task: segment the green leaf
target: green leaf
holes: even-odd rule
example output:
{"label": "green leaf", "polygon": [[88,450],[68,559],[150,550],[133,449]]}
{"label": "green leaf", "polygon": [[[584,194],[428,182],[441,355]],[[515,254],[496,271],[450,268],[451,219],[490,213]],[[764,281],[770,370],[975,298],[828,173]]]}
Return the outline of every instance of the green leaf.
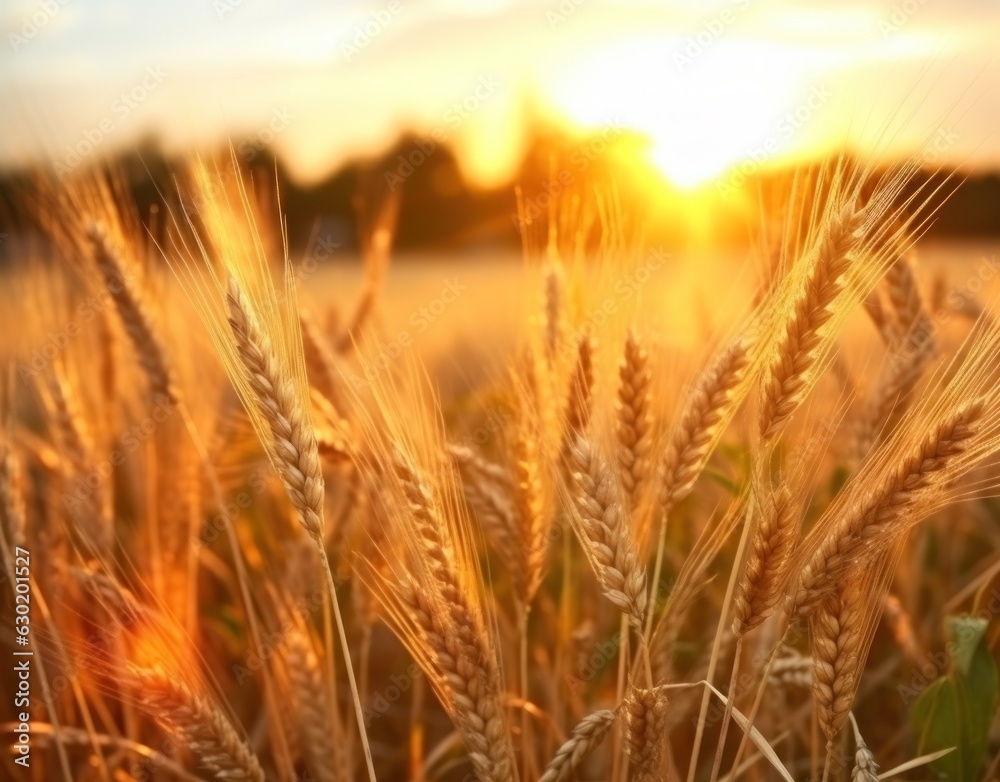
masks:
{"label": "green leaf", "polygon": [[[922,754],[953,746],[963,747],[963,736],[960,715],[961,710],[958,693],[950,677],[941,677],[934,682],[922,693],[914,707],[911,716],[918,738],[917,751]],[[963,772],[963,752],[952,752],[936,761],[930,766],[945,775],[947,779],[960,782],[966,778]]]}
{"label": "green leaf", "polygon": [[918,739],[918,751],[928,753],[954,746],[959,750],[937,760],[931,766],[954,782],[974,782],[978,777],[987,753],[989,731],[1000,697],[1000,679],[994,660],[983,640],[988,622],[975,617],[949,617],[947,624],[950,640],[951,663],[949,672],[935,681],[922,693],[910,714]]}
{"label": "green leaf", "polygon": [[967,615],[947,617],[946,622],[951,645],[952,668],[963,675],[967,675],[972,660],[986,631],[988,624],[987,620]]}

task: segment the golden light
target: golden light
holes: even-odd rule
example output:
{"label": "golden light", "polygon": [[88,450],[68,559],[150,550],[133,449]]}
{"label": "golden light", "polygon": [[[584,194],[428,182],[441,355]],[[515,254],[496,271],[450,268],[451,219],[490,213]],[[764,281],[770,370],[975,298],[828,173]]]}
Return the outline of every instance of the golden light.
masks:
{"label": "golden light", "polygon": [[549,101],[571,123],[590,132],[623,126],[650,139],[649,160],[675,186],[692,189],[722,175],[729,168],[747,159],[776,158],[795,142],[794,128],[786,127],[785,114],[794,110],[806,88],[803,69],[789,68],[788,55],[758,41],[711,39],[704,46],[696,38],[633,40],[573,65],[551,83]]}

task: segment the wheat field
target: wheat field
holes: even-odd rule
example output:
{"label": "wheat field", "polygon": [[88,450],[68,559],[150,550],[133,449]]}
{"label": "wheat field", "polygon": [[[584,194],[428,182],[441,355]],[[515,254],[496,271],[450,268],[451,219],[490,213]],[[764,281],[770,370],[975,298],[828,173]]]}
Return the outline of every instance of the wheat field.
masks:
{"label": "wheat field", "polygon": [[140,215],[114,171],[92,171],[59,181],[38,178],[24,194],[46,252],[27,250],[4,273],[1,353],[7,370],[0,395],[0,550],[4,565],[4,649],[32,652],[30,677],[4,671],[4,701],[25,703],[4,726],[17,779],[50,780],[686,780],[992,779],[998,771],[996,613],[999,608],[996,518],[1000,328],[991,308],[991,261],[952,265],[942,250],[927,264],[920,241],[942,194],[909,187],[914,165],[879,174],[839,157],[798,179],[748,257],[697,264],[632,240],[611,215],[594,209],[600,243],[584,243],[578,207],[554,210],[526,230],[523,259],[460,264],[393,263],[393,200],[371,209],[359,264],[331,269],[289,253],[280,213],[233,161],[196,162],[179,171],[156,216]]}

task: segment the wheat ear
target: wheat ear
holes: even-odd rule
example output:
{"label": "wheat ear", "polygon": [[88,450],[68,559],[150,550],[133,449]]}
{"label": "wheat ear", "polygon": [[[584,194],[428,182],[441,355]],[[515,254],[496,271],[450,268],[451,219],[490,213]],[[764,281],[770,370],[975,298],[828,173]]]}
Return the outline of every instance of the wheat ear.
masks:
{"label": "wheat ear", "polygon": [[573,730],[572,735],[557,751],[540,778],[538,782],[563,782],[570,778],[583,759],[601,744],[615,722],[616,716],[615,712],[610,710],[600,710],[583,718]]}
{"label": "wheat ear", "polygon": [[177,677],[160,669],[140,668],[130,664],[127,669],[127,677],[143,708],[166,730],[177,735],[214,778],[221,780],[249,780],[253,782],[264,782],[265,777],[256,757],[220,710],[206,698],[195,693]]}
{"label": "wheat ear", "polygon": [[261,328],[234,279],[230,278],[227,296],[228,316],[238,355],[245,369],[245,374],[260,413],[270,430],[274,465],[297,512],[300,524],[315,541],[322,541],[323,526],[324,480],[315,436],[296,393],[294,384],[277,359],[269,338]]}
{"label": "wheat ear", "polygon": [[651,689],[632,688],[623,703],[626,725],[626,750],[633,764],[633,771],[630,778],[636,782],[657,782],[663,778],[662,772],[665,756],[665,744],[667,740],[667,691],[663,686]]}
{"label": "wheat ear", "polygon": [[123,261],[111,243],[104,226],[94,225],[89,228],[88,236],[94,245],[94,258],[141,364],[150,384],[150,389],[155,398],[164,398],[172,404],[177,402],[179,398],[173,372],[162,343],[149,315],[149,309],[141,293],[127,275]]}
{"label": "wheat ear", "polygon": [[[3,525],[3,534],[12,548],[23,547],[27,539],[27,519],[24,495],[24,473],[20,457],[9,443],[0,441],[0,519]],[[9,568],[13,564],[8,562]]]}
{"label": "wheat ear", "polygon": [[734,614],[733,631],[736,636],[741,636],[765,620],[781,597],[798,532],[797,519],[790,489],[783,484],[769,500],[765,501],[758,523],[753,532],[751,545],[742,579],[734,601]]}
{"label": "wheat ear", "polygon": [[614,474],[595,452],[590,442],[581,435],[577,435],[570,444],[567,460],[571,483],[570,490],[574,510],[573,523],[584,550],[605,596],[628,616],[634,626],[641,630],[647,607],[646,580],[645,569],[640,565],[622,499],[614,478]]}
{"label": "wheat ear", "polygon": [[421,623],[421,630],[432,651],[447,684],[455,721],[461,731],[477,774],[485,782],[506,782],[515,776],[514,756],[501,699],[502,684],[498,661],[480,614],[471,601],[454,568],[449,544],[442,533],[448,526],[439,516],[434,502],[432,489],[419,470],[401,452],[395,451],[393,466],[407,505],[411,529],[417,534],[418,550],[426,570],[430,586],[437,598],[422,611],[426,616]]}
{"label": "wheat ear", "polygon": [[544,277],[545,349],[550,366],[553,364],[561,346],[563,328],[562,319],[564,292],[564,283],[560,267],[554,263],[547,267]]}
{"label": "wheat ear", "polygon": [[924,314],[923,303],[912,267],[907,258],[901,255],[886,269],[885,284],[895,313],[898,335],[906,335]]}
{"label": "wheat ear", "polygon": [[618,453],[622,485],[630,508],[633,512],[638,508],[649,469],[649,453],[652,431],[650,411],[651,389],[651,377],[648,354],[637,336],[630,330],[626,339],[623,358],[619,373],[620,382],[618,393]]}
{"label": "wheat ear", "polygon": [[521,600],[524,606],[530,605],[544,578],[549,549],[551,544],[549,506],[543,473],[542,448],[536,421],[521,420],[518,425],[513,445],[514,467],[516,483],[515,506],[524,563],[521,585]]}
{"label": "wheat ear", "polygon": [[334,743],[340,735],[336,721],[336,715],[330,710],[325,697],[327,689],[324,683],[321,665],[308,634],[299,627],[293,627],[285,638],[284,649],[287,661],[287,671],[296,696],[295,701],[296,708],[294,717],[301,737],[303,750],[310,769],[315,775],[318,782],[345,782],[348,778],[344,751],[335,747]]}
{"label": "wheat ear", "polygon": [[814,367],[819,360],[825,343],[823,328],[832,318],[837,299],[847,286],[847,275],[857,247],[861,240],[865,211],[849,201],[831,216],[822,236],[816,255],[793,306],[793,313],[786,323],[772,359],[765,372],[759,426],[761,440],[766,443],[775,440],[810,387]]}
{"label": "wheat ear", "polygon": [[227,296],[228,318],[237,353],[245,371],[245,377],[256,404],[257,412],[268,427],[271,439],[267,449],[292,504],[297,512],[300,524],[313,540],[319,552],[326,578],[354,704],[356,718],[371,781],[376,779],[360,699],[333,575],[323,542],[324,482],[316,438],[291,379],[279,361],[267,335],[261,328],[234,278],[230,275]]}
{"label": "wheat ear", "polygon": [[856,750],[855,755],[855,763],[852,771],[851,782],[878,782],[878,766],[871,751],[863,738],[853,713],[849,717],[853,730]]}
{"label": "wheat ear", "polygon": [[848,567],[860,557],[866,549],[877,550],[897,531],[902,531],[913,519],[914,511],[920,500],[955,476],[950,468],[972,443],[985,408],[984,400],[977,399],[967,403],[941,421],[923,439],[916,448],[912,449],[859,507],[853,508],[826,534],[805,563],[792,598],[793,614],[804,617],[817,607]]}
{"label": "wheat ear", "polygon": [[812,684],[820,726],[829,743],[833,741],[845,722],[856,692],[860,673],[864,625],[864,594],[858,579],[846,579],[839,594],[830,597],[821,604],[811,619]]}
{"label": "wheat ear", "polygon": [[734,393],[745,375],[748,365],[748,342],[743,338],[738,338],[729,345],[702,375],[687,400],[673,432],[664,457],[660,490],[660,504],[664,514],[689,494],[706,464],[720,433],[721,425],[729,418],[738,399]]}

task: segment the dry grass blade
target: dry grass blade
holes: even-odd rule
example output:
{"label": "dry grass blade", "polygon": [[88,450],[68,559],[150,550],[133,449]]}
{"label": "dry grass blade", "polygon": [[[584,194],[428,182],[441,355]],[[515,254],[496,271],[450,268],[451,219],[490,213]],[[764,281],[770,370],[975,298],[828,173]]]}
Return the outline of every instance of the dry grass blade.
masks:
{"label": "dry grass blade", "polygon": [[601,744],[613,725],[616,718],[615,712],[610,710],[601,710],[589,715],[581,720],[573,730],[572,736],[560,747],[540,778],[538,782],[563,782],[569,779],[582,761],[597,747]]}
{"label": "dry grass blade", "polygon": [[605,596],[627,615],[636,629],[641,629],[646,614],[647,602],[645,569],[640,565],[622,499],[614,478],[614,474],[595,452],[590,442],[579,434],[570,444],[567,462],[569,474],[571,499],[574,509],[572,519],[580,541]]}
{"label": "dry grass blade", "polygon": [[209,699],[195,693],[176,676],[159,669],[146,669],[129,665],[125,672],[143,708],[166,730],[175,734],[214,778],[221,780],[249,780],[253,782],[264,782],[264,774],[256,757],[222,712]]}

